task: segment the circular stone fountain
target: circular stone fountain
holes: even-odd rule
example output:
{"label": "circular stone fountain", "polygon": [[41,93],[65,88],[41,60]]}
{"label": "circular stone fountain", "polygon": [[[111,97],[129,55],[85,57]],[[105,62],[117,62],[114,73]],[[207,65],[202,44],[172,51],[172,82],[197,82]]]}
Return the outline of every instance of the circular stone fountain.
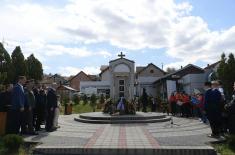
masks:
{"label": "circular stone fountain", "polygon": [[136,123],[153,123],[170,121],[171,118],[162,113],[157,113],[153,112],[153,113],[136,112],[136,115],[117,115],[113,116],[108,114],[105,114],[101,112],[92,112],[88,113],[83,113],[79,115],[80,116],[74,118],[75,121],[86,123],[103,124],[117,124]]}

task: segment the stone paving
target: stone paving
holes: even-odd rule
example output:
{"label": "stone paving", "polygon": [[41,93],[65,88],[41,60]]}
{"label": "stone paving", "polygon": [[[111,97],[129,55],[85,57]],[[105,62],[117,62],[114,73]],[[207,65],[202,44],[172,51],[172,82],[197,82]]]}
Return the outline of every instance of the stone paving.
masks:
{"label": "stone paving", "polygon": [[30,136],[25,138],[26,141],[36,142],[40,142],[42,144],[39,146],[51,146],[60,147],[65,146],[85,148],[137,148],[156,149],[163,146],[206,146],[210,142],[217,140],[206,136],[211,132],[208,125],[202,123],[195,119],[189,119],[173,117],[173,121],[174,125],[169,122],[156,123],[144,124],[90,124],[77,122],[72,119],[78,115],[69,115],[67,116],[61,115],[59,119],[59,123],[60,127],[57,131],[48,133],[43,131],[39,135],[35,136]]}

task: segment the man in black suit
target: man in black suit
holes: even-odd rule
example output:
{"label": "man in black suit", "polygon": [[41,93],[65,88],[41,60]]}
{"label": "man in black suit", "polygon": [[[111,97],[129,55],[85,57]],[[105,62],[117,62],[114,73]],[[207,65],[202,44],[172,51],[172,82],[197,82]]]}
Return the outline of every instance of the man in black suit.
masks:
{"label": "man in black suit", "polygon": [[55,128],[53,126],[54,115],[55,113],[55,109],[57,106],[57,96],[55,90],[53,88],[49,88],[47,94],[47,112],[46,127],[46,131],[51,132],[55,130]]}
{"label": "man in black suit", "polygon": [[207,82],[205,84],[206,91],[205,94],[205,109],[207,117],[210,123],[210,125],[212,132],[211,137],[219,137],[221,133],[221,110],[220,106],[222,98],[221,93],[216,89],[217,83],[213,81],[212,88],[211,90],[211,83]]}
{"label": "man in black suit", "polygon": [[23,116],[24,109],[25,103],[25,98],[23,85],[24,85],[26,81],[26,77],[24,76],[19,76],[17,84],[13,87],[12,94],[12,100],[10,112],[11,118],[10,123],[11,125],[10,130],[9,132],[14,134],[18,134],[21,127],[21,133],[25,134],[25,124]]}

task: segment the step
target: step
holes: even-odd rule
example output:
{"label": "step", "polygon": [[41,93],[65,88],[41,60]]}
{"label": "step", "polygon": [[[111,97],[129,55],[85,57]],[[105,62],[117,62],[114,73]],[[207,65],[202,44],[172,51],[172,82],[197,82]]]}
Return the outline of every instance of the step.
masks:
{"label": "step", "polygon": [[88,119],[78,118],[74,118],[74,120],[79,122],[86,123],[101,124],[120,124],[135,123],[152,123],[163,122],[170,121],[171,119],[171,118],[167,116],[167,117],[159,119],[155,119],[141,120],[94,120]]}
{"label": "step", "polygon": [[84,148],[76,146],[38,146],[34,149],[33,154],[36,155],[44,155],[48,154],[52,155],[65,155],[63,154],[70,155],[145,155],[143,154],[150,155],[215,155],[217,154],[215,150],[212,147],[208,146],[162,146],[156,149],[148,148]]}
{"label": "step", "polygon": [[128,120],[126,119],[131,120],[140,120],[155,119],[165,118],[167,116],[165,115],[159,115],[149,116],[133,115],[123,115],[113,116],[106,114],[108,115],[102,116],[91,116],[84,114],[80,114],[79,117],[83,119],[98,120]]}

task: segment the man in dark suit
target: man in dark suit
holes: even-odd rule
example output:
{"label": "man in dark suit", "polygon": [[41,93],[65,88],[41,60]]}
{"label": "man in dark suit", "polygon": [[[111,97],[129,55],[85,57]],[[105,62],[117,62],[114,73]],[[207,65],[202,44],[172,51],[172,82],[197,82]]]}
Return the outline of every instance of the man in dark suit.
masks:
{"label": "man in dark suit", "polygon": [[50,132],[55,130],[55,128],[53,128],[53,123],[55,111],[55,109],[57,106],[57,96],[55,90],[53,88],[49,88],[48,90],[47,97],[47,112],[46,127],[46,131]]}
{"label": "man in dark suit", "polygon": [[220,104],[222,97],[220,92],[214,87],[216,87],[216,83],[214,82],[212,85],[213,89],[211,89],[211,83],[207,82],[205,84],[206,91],[205,94],[205,109],[207,117],[210,123],[210,125],[212,132],[211,137],[219,137],[221,132],[221,113]]}
{"label": "man in dark suit", "polygon": [[18,81],[13,88],[12,93],[12,105],[10,110],[11,120],[11,127],[9,132],[14,134],[18,134],[21,127],[21,133],[24,133],[25,131],[25,125],[23,117],[25,115],[23,115],[25,103],[25,98],[23,85],[24,85],[26,81],[26,77],[24,76],[19,76],[18,79]]}

